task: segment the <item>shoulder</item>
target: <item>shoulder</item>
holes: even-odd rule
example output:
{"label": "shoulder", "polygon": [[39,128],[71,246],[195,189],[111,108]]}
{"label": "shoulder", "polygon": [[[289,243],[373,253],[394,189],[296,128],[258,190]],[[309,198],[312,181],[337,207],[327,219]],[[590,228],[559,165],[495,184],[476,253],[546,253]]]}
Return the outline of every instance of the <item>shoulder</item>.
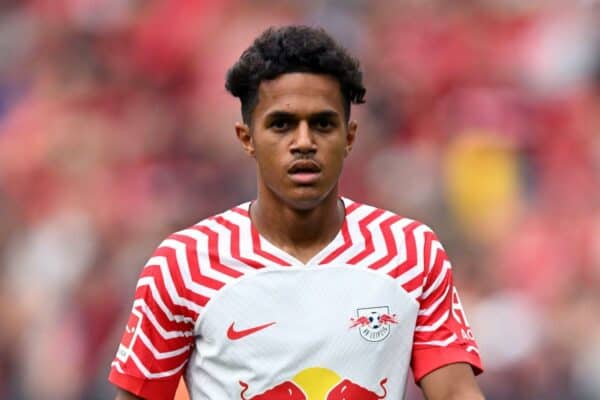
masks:
{"label": "shoulder", "polygon": [[187,304],[190,299],[194,305],[204,306],[225,284],[238,278],[242,275],[239,265],[231,265],[228,254],[232,242],[233,232],[243,224],[235,219],[237,215],[243,221],[243,211],[248,209],[245,203],[221,213],[211,216],[185,228],[172,233],[162,240],[145,266],[141,276],[151,275],[160,278],[166,289],[172,291],[174,299],[185,298],[182,302]]}
{"label": "shoulder", "polygon": [[238,235],[249,228],[248,208],[249,202],[246,202],[214,215],[205,218],[191,225],[170,234],[159,243],[150,262],[158,257],[167,259],[171,268],[198,269],[199,258],[209,257],[212,253],[218,255],[225,242],[230,243]]}
{"label": "shoulder", "polygon": [[431,227],[420,221],[376,206],[359,203],[347,198],[343,198],[346,208],[347,223],[349,234],[357,244],[365,243],[368,247],[381,250],[389,257],[393,255],[398,260],[402,259],[403,264],[419,266],[427,273],[431,259],[431,254],[436,252],[441,246],[435,233]]}
{"label": "shoulder", "polygon": [[409,235],[422,237],[427,236],[435,236],[435,233],[430,226],[416,219],[399,214],[393,211],[389,210],[373,205],[357,202],[351,199],[343,197],[342,199],[344,203],[348,222],[361,226],[373,228],[378,227],[382,229],[390,229],[395,231],[399,230],[405,234]]}
{"label": "shoulder", "polygon": [[423,287],[438,257],[438,251],[441,247],[435,233],[429,226],[422,222],[376,206],[359,203],[349,199],[344,199],[347,212],[347,224],[348,238],[352,245],[348,254],[347,264],[359,264],[395,279],[413,298],[417,299],[423,291]]}
{"label": "shoulder", "polygon": [[190,245],[197,246],[197,241],[203,238],[207,240],[212,237],[219,236],[227,232],[237,229],[249,221],[249,216],[248,212],[249,202],[245,202],[230,208],[222,212],[210,216],[200,220],[184,228],[174,232],[169,235],[163,240],[162,244],[168,243],[174,241],[178,241],[190,246]]}

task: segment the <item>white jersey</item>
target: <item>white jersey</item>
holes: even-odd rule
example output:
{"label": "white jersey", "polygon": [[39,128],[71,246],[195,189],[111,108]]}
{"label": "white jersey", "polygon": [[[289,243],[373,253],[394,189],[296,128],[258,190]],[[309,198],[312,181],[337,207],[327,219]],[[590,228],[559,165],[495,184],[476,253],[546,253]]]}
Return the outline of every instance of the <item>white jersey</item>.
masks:
{"label": "white jersey", "polygon": [[172,235],[162,242],[141,273],[130,318],[111,369],[110,382],[146,399],[171,399],[183,373],[192,400],[251,399],[299,399],[314,400],[403,398],[410,366],[417,381],[436,368],[455,362],[467,362],[479,373],[482,368],[478,350],[453,284],[450,262],[432,230],[422,223],[343,198],[346,214],[341,230],[332,242],[305,264],[262,238],[251,222],[246,203]]}

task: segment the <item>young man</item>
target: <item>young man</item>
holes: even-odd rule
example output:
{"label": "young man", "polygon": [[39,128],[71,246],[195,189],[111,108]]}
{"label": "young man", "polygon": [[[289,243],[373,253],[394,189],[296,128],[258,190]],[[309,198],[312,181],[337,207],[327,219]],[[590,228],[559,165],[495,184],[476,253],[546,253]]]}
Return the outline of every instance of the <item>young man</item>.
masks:
{"label": "young man", "polygon": [[450,264],[434,233],[422,223],[338,196],[338,182],[345,157],[350,153],[357,134],[357,122],[350,119],[350,102],[362,103],[365,92],[358,63],[323,31],[298,25],[264,31],[228,73],[226,88],[241,100],[244,123],[236,123],[235,130],[245,152],[257,161],[257,199],[238,206],[170,236],[158,248],[141,273],[132,312],[108,379],[120,388],[116,399],[171,399],[183,373],[192,399],[280,399],[333,400],[400,399],[404,396],[409,366],[428,400],[483,399],[473,376],[482,370],[477,348],[453,284]]}

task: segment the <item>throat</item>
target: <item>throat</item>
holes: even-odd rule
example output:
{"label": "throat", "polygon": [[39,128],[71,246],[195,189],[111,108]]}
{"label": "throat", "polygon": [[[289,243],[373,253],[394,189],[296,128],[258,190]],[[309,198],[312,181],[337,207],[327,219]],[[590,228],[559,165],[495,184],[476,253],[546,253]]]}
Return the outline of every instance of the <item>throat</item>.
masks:
{"label": "throat", "polygon": [[252,204],[249,211],[251,220],[254,227],[262,237],[281,250],[304,264],[308,262],[334,240],[342,227],[345,217],[345,209],[341,199],[335,198],[332,207],[319,207],[309,210],[294,210],[282,207],[261,207],[259,200]]}

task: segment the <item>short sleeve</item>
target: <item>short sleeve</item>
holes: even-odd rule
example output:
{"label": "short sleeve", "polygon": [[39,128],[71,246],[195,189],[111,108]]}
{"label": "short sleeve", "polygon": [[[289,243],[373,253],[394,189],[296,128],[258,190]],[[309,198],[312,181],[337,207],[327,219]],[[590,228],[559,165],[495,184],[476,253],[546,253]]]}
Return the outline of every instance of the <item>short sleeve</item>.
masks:
{"label": "short sleeve", "polygon": [[[158,248],[143,269],[137,283],[133,306],[109,374],[109,381],[121,388],[145,399],[172,399],[193,347],[195,322],[198,316],[182,283],[181,268],[175,249],[163,243]],[[184,250],[184,257],[195,256]]]}
{"label": "short sleeve", "polygon": [[416,383],[426,375],[434,370],[449,364],[460,362],[471,364],[475,374],[481,373],[483,369],[479,354],[479,350],[459,298],[458,293],[453,283],[452,268],[445,251],[433,231],[426,231],[424,245],[424,272],[423,291],[418,300],[420,305],[414,335],[411,365]]}

